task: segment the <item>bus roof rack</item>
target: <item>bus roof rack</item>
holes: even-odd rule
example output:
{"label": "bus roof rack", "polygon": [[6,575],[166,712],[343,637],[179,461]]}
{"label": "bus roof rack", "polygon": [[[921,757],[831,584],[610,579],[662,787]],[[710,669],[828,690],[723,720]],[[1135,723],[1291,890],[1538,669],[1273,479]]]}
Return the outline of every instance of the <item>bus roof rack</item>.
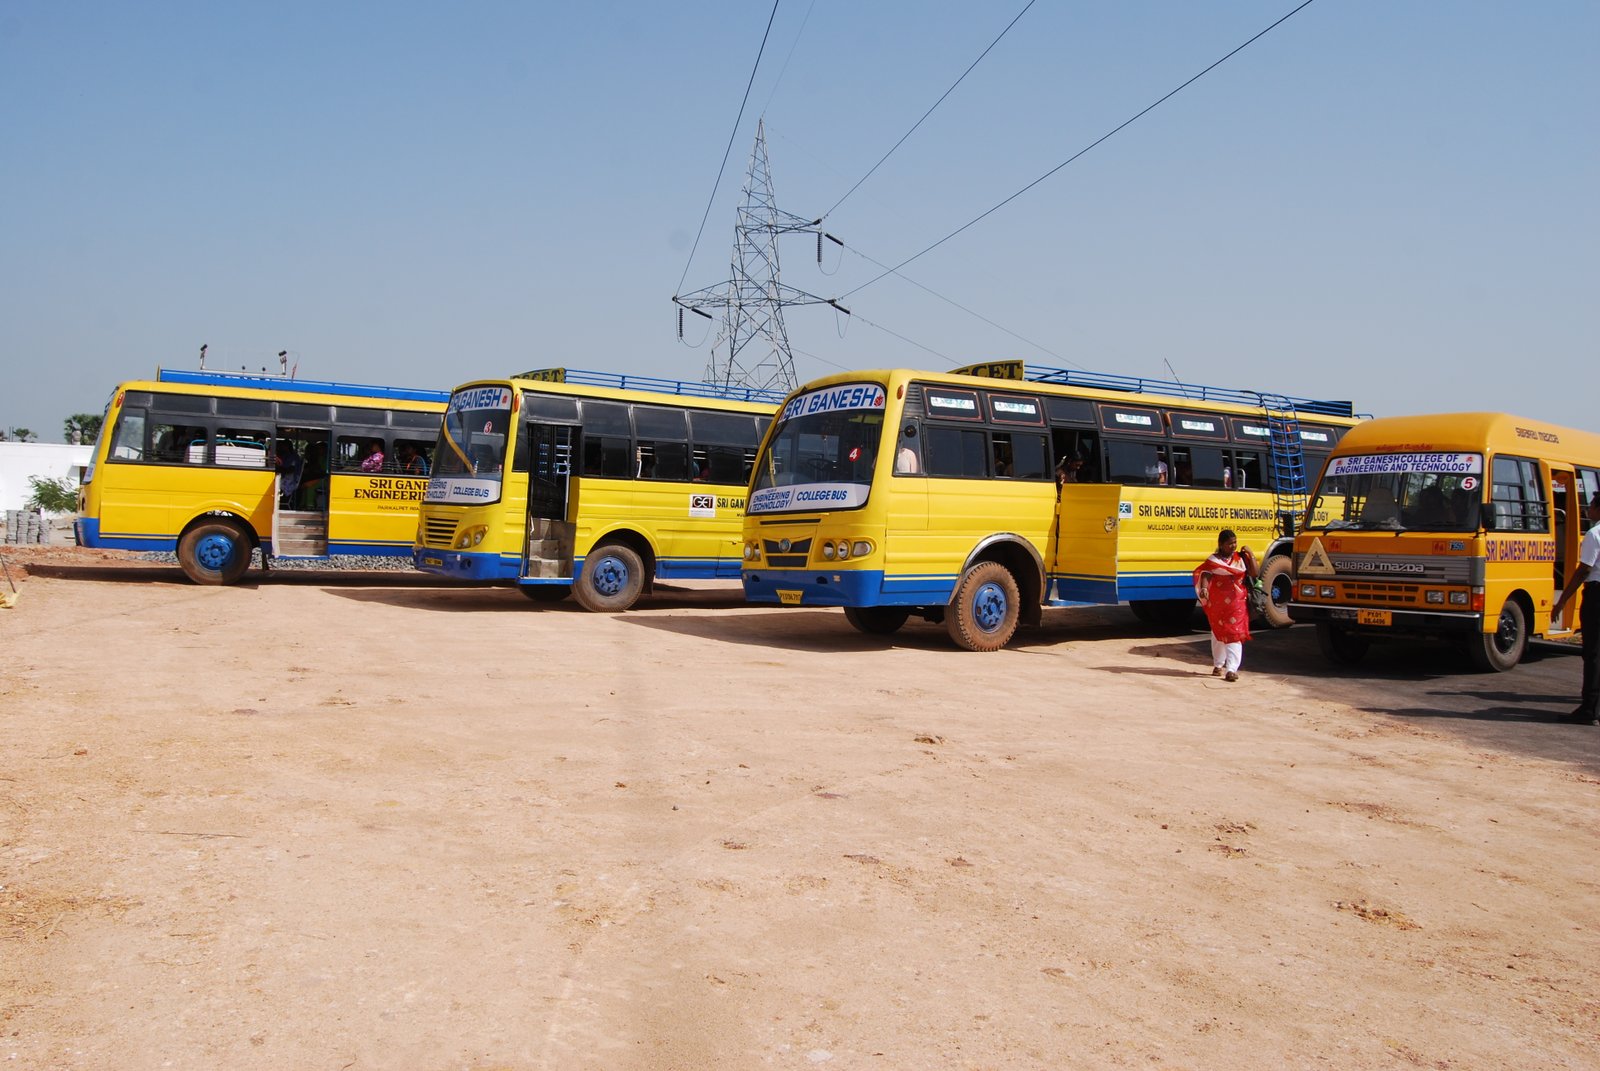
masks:
{"label": "bus roof rack", "polygon": [[1067,384],[1109,390],[1144,393],[1155,393],[1201,401],[1220,401],[1260,408],[1264,406],[1266,397],[1277,403],[1289,401],[1297,412],[1340,417],[1353,417],[1357,415],[1352,401],[1319,400],[1255,391],[1097,372],[1030,365],[1025,368],[1023,380],[1035,382]]}
{"label": "bus roof rack", "polygon": [[243,372],[195,371],[157,368],[157,382],[212,386],[225,386],[296,391],[303,393],[446,403],[450,396],[450,391],[403,388],[325,381],[294,379],[281,375]]}
{"label": "bus roof rack", "polygon": [[787,392],[760,388],[685,381],[663,378],[564,368],[546,368],[519,373],[511,378],[644,391],[663,394],[776,404],[783,400]]}

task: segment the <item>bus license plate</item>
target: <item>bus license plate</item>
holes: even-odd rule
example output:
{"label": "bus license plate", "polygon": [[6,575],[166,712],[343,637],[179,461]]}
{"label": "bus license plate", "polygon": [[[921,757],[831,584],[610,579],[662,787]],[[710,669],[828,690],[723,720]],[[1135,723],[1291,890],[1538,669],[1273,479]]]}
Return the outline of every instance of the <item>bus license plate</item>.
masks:
{"label": "bus license plate", "polygon": [[781,605],[800,605],[802,599],[803,591],[799,590],[779,590],[778,594]]}
{"label": "bus license plate", "polygon": [[431,557],[423,557],[423,565],[434,566],[442,566],[443,562],[442,559]]}
{"label": "bus license plate", "polygon": [[1358,611],[1357,623],[1361,625],[1389,627],[1392,623],[1392,612],[1387,610],[1379,610],[1363,609]]}

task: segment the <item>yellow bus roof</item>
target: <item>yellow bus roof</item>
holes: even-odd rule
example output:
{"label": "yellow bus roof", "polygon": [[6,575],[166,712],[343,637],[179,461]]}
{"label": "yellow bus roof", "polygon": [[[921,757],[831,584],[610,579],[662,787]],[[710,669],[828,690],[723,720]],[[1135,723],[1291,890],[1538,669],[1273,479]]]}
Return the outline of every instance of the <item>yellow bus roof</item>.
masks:
{"label": "yellow bus roof", "polygon": [[556,394],[625,402],[664,404],[686,407],[767,416],[773,414],[778,402],[749,401],[720,397],[712,393],[716,388],[712,385],[704,385],[707,394],[688,393],[627,387],[623,388],[538,378],[511,377],[473,380],[457,385],[451,393],[472,387],[498,386]]}
{"label": "yellow bus roof", "polygon": [[[884,383],[891,388],[911,380],[971,388],[979,387],[995,390],[1089,399],[1103,402],[1136,405],[1158,405],[1166,408],[1195,410],[1242,417],[1264,418],[1265,414],[1261,406],[1163,393],[1111,389],[1042,380],[1022,380],[900,368],[862,370],[829,374],[804,384],[791,393],[796,395],[835,384],[864,380]],[[1302,412],[1296,416],[1300,424],[1323,424],[1349,427],[1357,425],[1363,418],[1332,415],[1324,413]]]}
{"label": "yellow bus roof", "polygon": [[1342,439],[1335,451],[1336,455],[1395,452],[1467,452],[1510,453],[1600,466],[1600,435],[1504,413],[1470,412],[1374,418],[1353,428]]}

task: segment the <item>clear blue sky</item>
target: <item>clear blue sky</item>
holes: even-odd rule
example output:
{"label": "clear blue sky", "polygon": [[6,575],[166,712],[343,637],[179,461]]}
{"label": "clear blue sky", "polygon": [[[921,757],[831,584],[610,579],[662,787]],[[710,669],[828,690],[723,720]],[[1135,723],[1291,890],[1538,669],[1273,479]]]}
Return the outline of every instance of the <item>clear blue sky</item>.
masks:
{"label": "clear blue sky", "polygon": [[[106,3],[0,0],[0,427],[25,426],[55,442],[66,414],[100,410],[117,380],[195,364],[203,342],[216,363],[259,367],[288,348],[304,377],[431,387],[548,364],[699,379],[707,359],[703,321],[680,344],[671,299],[687,266],[686,292],[727,278],[738,194],[759,115],[765,116],[779,207],[811,217],[830,208],[972,62],[1026,3],[783,1],[698,252],[688,258],[768,18],[767,0],[666,3]],[[850,296],[851,321],[824,307],[790,309],[787,322],[802,380],[844,368],[950,365],[995,357],[1162,377],[1337,398],[1383,413],[1500,408],[1595,430],[1600,344],[1600,3],[1320,0],[1187,90],[1014,202],[906,268],[904,274],[1011,333],[891,276]],[[1023,187],[1292,9],[1295,0],[1038,2],[925,124],[825,224],[850,247],[818,268],[808,239],[783,246],[785,283],[824,296],[843,294],[908,257]]]}

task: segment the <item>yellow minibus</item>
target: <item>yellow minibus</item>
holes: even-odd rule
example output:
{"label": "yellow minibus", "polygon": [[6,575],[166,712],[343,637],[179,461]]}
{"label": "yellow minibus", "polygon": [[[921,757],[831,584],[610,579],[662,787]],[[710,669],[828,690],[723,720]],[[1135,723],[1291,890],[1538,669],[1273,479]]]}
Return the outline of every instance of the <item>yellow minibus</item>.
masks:
{"label": "yellow minibus", "polygon": [[1322,652],[1335,664],[1350,665],[1362,660],[1371,643],[1403,632],[1460,642],[1481,671],[1505,671],[1519,663],[1529,639],[1570,632],[1578,602],[1571,604],[1566,621],[1551,621],[1552,604],[1576,564],[1586,501],[1600,490],[1600,435],[1506,414],[1481,412],[1378,418],[1351,430],[1333,450],[1311,499],[1319,507],[1295,538],[1294,619],[1315,622]]}

